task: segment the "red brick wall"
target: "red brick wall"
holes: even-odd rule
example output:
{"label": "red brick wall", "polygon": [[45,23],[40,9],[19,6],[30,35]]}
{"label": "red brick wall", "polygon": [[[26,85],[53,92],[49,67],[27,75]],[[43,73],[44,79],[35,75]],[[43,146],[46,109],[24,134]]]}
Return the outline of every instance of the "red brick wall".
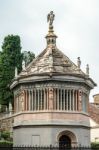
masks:
{"label": "red brick wall", "polygon": [[95,103],[89,103],[89,111],[88,109],[90,117],[97,123],[99,124],[99,108],[98,108],[93,104]]}

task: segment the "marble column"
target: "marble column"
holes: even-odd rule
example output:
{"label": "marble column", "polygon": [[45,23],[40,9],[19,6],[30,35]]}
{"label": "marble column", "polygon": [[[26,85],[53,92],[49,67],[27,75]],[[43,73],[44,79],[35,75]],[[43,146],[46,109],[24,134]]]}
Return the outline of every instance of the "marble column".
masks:
{"label": "marble column", "polygon": [[62,89],[60,89],[60,110],[62,110]]}
{"label": "marble column", "polygon": [[33,110],[35,110],[35,98],[34,95],[35,97],[34,92],[34,88],[33,90]]}
{"label": "marble column", "polygon": [[65,96],[65,88],[63,91],[63,110],[65,110],[66,103]]}
{"label": "marble column", "polygon": [[36,101],[36,89],[34,89],[34,110],[37,110]]}
{"label": "marble column", "polygon": [[59,110],[59,89],[57,87],[57,110]]}
{"label": "marble column", "polygon": [[27,111],[27,90],[25,90],[25,111]]}
{"label": "marble column", "polygon": [[30,112],[32,109],[32,91],[30,89]]}
{"label": "marble column", "polygon": [[44,89],[44,110],[46,110],[46,89]]}
{"label": "marble column", "polygon": [[41,92],[41,101],[40,110],[42,110],[42,89]]}
{"label": "marble column", "polygon": [[44,89],[42,89],[42,110],[44,110]]}
{"label": "marble column", "polygon": [[76,112],[78,109],[78,94],[76,89],[75,92],[75,96],[76,94],[75,98],[77,99],[75,99],[76,103]]}
{"label": "marble column", "polygon": [[56,89],[54,87],[54,110],[56,110]]}
{"label": "marble column", "polygon": [[66,108],[68,112],[68,90],[66,90],[66,103],[67,105]]}
{"label": "marble column", "polygon": [[31,102],[31,92],[30,94],[31,91],[29,89],[29,110],[30,112]]}
{"label": "marble column", "polygon": [[33,99],[33,90],[32,88],[31,95],[31,99],[32,103],[31,106],[32,104],[31,108],[33,111],[33,104],[34,106]]}
{"label": "marble column", "polygon": [[72,95],[71,90],[69,90],[70,95],[70,100],[69,98],[70,104],[70,112],[71,110],[71,103],[72,99],[71,98],[72,98],[71,93]]}
{"label": "marble column", "polygon": [[25,111],[27,111],[27,90],[25,90]]}
{"label": "marble column", "polygon": [[75,110],[74,103],[74,88],[73,90],[73,96],[72,103],[73,107],[72,105],[73,111]]}
{"label": "marble column", "polygon": [[24,91],[24,111],[26,111],[26,97],[25,99],[26,95],[25,90]]}
{"label": "marble column", "polygon": [[37,99],[38,97],[37,102],[38,100],[37,104],[38,104],[37,108],[39,111],[39,92],[40,94],[39,89],[37,89],[37,96],[38,94]]}
{"label": "marble column", "polygon": [[47,87],[47,92],[46,90],[47,96],[47,110],[49,110],[49,89]]}

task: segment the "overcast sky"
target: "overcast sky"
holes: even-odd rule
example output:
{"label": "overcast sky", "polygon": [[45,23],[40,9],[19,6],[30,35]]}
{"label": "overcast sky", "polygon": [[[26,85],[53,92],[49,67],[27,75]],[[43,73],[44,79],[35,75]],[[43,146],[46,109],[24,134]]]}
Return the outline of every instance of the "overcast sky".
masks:
{"label": "overcast sky", "polygon": [[89,64],[90,68],[90,77],[97,83],[97,87],[93,88],[95,89],[91,91],[91,96],[90,98],[92,102],[92,95],[99,93],[99,38],[99,0],[0,0],[0,45],[1,47],[4,37],[10,34],[19,35],[21,39],[21,42],[22,50],[33,51],[36,55],[37,56],[46,46],[46,41],[44,37],[46,36],[48,30],[47,17],[46,17],[48,13],[52,10],[54,11],[55,15],[54,28],[55,32],[58,37],[57,42],[57,47],[75,63],[76,63],[78,55],[80,57],[82,62],[81,67],[84,72],[87,64]]}

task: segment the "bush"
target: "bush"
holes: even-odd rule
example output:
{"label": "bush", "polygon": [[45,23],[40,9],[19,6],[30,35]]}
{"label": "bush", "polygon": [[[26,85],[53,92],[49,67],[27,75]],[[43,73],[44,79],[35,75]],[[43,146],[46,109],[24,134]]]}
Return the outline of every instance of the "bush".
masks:
{"label": "bush", "polygon": [[92,142],[91,145],[92,148],[99,148],[99,142]]}
{"label": "bush", "polygon": [[0,147],[12,147],[13,146],[13,142],[7,141],[2,141],[1,139],[0,143]]}
{"label": "bush", "polygon": [[3,138],[5,140],[9,140],[10,138],[10,132],[8,131],[2,131],[1,134],[1,138]]}

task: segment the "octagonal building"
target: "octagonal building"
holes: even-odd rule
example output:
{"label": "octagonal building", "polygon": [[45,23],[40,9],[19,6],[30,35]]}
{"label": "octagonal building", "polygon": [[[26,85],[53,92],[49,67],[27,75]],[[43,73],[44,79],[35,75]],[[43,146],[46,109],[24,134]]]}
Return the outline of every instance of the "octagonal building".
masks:
{"label": "octagonal building", "polygon": [[80,58],[78,58],[77,66],[65,55],[57,48],[56,41],[57,36],[55,34],[53,28],[53,17],[51,12],[48,17],[49,25],[49,30],[46,36],[46,43],[47,43],[46,47],[26,68],[23,62],[23,69],[21,73],[16,75],[11,85],[11,89],[13,90],[14,94],[14,124],[13,128],[14,132],[14,145],[27,145],[36,146],[34,145],[43,146],[48,146],[52,145],[57,146],[63,145],[76,146],[90,146],[90,124],[88,112],[89,94],[91,89],[93,89],[96,85],[93,80],[89,76],[89,69],[87,65],[87,71],[85,74],[80,68],[80,63],[81,65]]}

